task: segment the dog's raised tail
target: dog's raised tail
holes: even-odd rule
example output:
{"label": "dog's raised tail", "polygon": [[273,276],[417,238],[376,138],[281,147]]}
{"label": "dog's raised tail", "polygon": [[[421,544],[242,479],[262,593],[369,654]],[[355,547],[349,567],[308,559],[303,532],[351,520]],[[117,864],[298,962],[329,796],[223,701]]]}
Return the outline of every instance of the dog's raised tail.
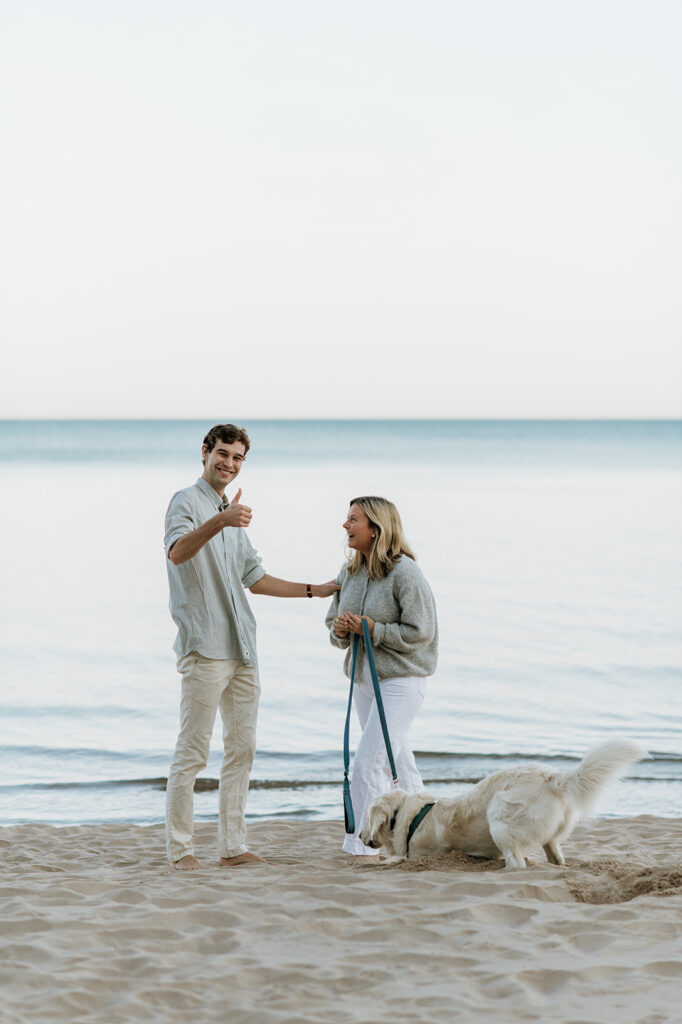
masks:
{"label": "dog's raised tail", "polygon": [[632,741],[620,739],[608,741],[591,748],[577,767],[563,775],[563,780],[566,794],[572,799],[583,814],[588,813],[592,805],[609,782],[623,774],[628,765],[647,757],[647,752],[639,745]]}

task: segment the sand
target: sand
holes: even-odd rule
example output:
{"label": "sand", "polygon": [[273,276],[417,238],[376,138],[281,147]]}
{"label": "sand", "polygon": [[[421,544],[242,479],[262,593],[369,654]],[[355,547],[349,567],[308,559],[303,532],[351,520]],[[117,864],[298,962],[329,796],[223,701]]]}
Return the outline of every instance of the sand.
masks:
{"label": "sand", "polygon": [[273,860],[270,864],[221,870],[214,862],[214,823],[199,827],[197,853],[208,862],[204,872],[180,873],[164,864],[162,827],[84,825],[59,829],[39,824],[0,829],[3,874],[0,899],[0,1018],[4,1023],[73,1022],[184,1024],[222,1021],[237,1024],[351,1022],[551,1021],[566,1024],[658,1024],[682,1020],[682,820],[645,817],[584,822],[565,845],[567,868],[547,866],[540,852],[529,870],[505,872],[496,864],[450,854],[398,866],[355,866],[340,852],[341,824],[274,820],[250,826],[250,847]]}

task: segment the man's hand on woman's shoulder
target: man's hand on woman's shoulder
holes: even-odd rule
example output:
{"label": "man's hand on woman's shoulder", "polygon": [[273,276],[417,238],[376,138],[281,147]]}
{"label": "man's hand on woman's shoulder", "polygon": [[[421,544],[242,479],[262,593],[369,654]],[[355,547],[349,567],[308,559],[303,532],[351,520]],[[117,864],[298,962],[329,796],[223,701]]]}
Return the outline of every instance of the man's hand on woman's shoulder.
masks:
{"label": "man's hand on woman's shoulder", "polygon": [[342,588],[340,586],[335,579],[320,585],[311,585],[312,597],[326,598],[331,596]]}

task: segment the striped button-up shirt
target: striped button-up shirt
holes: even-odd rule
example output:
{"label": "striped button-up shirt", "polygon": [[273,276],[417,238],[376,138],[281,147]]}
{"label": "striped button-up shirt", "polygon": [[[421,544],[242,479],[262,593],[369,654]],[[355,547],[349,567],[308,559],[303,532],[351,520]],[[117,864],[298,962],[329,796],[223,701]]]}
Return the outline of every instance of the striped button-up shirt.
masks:
{"label": "striped button-up shirt", "polygon": [[247,535],[246,529],[227,527],[210,540],[190,559],[177,566],[168,557],[172,545],[184,535],[194,530],[227,506],[207,481],[200,477],[195,484],[176,493],[170,501],[165,520],[165,548],[170,590],[170,612],[179,630],[174,649],[179,658],[193,651],[205,657],[215,659],[238,659],[257,666],[256,643],[256,622],[244,591],[265,575],[261,562]]}

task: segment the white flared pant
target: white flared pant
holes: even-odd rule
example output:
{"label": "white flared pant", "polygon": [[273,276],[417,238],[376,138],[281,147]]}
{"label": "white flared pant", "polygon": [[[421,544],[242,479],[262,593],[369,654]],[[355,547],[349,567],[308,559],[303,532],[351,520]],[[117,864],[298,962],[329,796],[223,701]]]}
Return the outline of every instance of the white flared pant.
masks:
{"label": "white flared pant", "polygon": [[[351,783],[351,792],[356,828],[355,834],[345,836],[342,851],[356,855],[377,855],[379,851],[366,846],[359,839],[368,807],[375,798],[388,792],[394,787],[368,664],[365,659],[361,679],[354,687],[354,704],[362,729],[362,734],[355,753]],[[400,787],[410,793],[416,793],[424,788],[408,739],[408,731],[424,700],[426,679],[417,677],[392,677],[379,682],[389,735]]]}
{"label": "white flared pant", "polygon": [[178,659],[178,670],[182,676],[180,731],[168,778],[166,806],[167,856],[172,863],[193,852],[193,796],[196,776],[207,764],[212,734],[218,708],[222,716],[224,755],[220,774],[219,803],[218,856],[230,858],[246,851],[245,808],[250,774],[256,747],[256,724],[260,690],[257,669],[238,660],[209,659],[193,652]]}

